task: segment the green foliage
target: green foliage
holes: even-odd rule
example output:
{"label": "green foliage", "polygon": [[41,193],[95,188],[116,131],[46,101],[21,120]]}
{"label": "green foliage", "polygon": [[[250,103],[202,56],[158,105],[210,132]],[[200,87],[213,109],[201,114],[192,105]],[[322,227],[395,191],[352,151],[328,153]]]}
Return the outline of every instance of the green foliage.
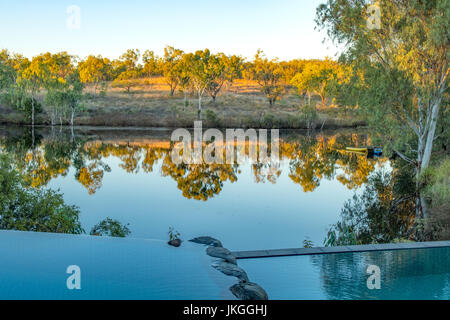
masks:
{"label": "green foliage", "polygon": [[89,235],[98,236],[119,237],[124,238],[131,234],[131,232],[128,228],[129,224],[123,225],[118,221],[112,219],[108,217],[93,227]]}
{"label": "green foliage", "polygon": [[227,82],[231,84],[237,78],[241,76],[243,59],[241,57],[233,55],[234,56],[227,56],[222,53],[213,56],[211,60],[211,79],[209,85],[207,86],[207,90],[210,95],[213,99],[213,102],[215,102],[217,96],[223,87]]}
{"label": "green foliage", "polygon": [[0,158],[0,204],[0,229],[9,230],[61,233],[80,234],[84,232],[79,221],[79,209],[74,206],[69,206],[64,203],[63,196],[55,191],[50,190],[28,189],[24,188],[22,179],[9,163],[9,159],[2,155]]}
{"label": "green foliage", "polygon": [[264,115],[264,116],[261,121],[261,125],[265,128],[269,129],[274,128],[276,128],[278,124],[278,122],[275,116],[274,115],[269,113],[269,114]]}
{"label": "green foliage", "polygon": [[303,240],[303,248],[313,248],[314,246],[313,240],[312,242],[310,239],[306,238],[307,239]]}
{"label": "green foliage", "polygon": [[108,88],[108,84],[106,82],[102,82],[100,85],[100,89],[99,94],[101,97],[106,97],[107,92]]}
{"label": "green foliage", "polygon": [[159,75],[161,74],[161,67],[160,65],[158,56],[156,56],[154,52],[149,50],[146,50],[143,55],[142,59],[144,63],[143,69],[143,73],[148,77]]}
{"label": "green foliage", "polygon": [[306,124],[306,125],[308,129],[313,129],[314,125],[318,118],[316,107],[310,104],[306,105],[300,109],[301,113],[301,118]]}
{"label": "green foliage", "polygon": [[425,186],[425,194],[431,201],[433,207],[445,206],[450,209],[450,160],[448,157],[435,167],[431,167],[422,174],[421,181]]}
{"label": "green foliage", "polygon": [[298,89],[300,94],[307,93],[310,97],[312,93],[320,96],[322,100],[322,108],[325,107],[326,99],[335,91],[337,83],[342,83],[344,79],[344,71],[342,66],[328,58],[324,60],[313,60],[306,63],[303,68],[301,73],[297,73],[290,82],[293,85]]}
{"label": "green foliage", "polygon": [[172,227],[170,227],[169,230],[168,234],[169,236],[169,241],[171,241],[175,240],[180,239],[181,235],[181,233],[177,231]]}
{"label": "green foliage", "polygon": [[255,55],[254,62],[249,67],[249,73],[251,74],[251,78],[257,82],[260,86],[262,91],[266,96],[269,102],[270,106],[273,106],[277,100],[279,100],[285,91],[285,87],[283,81],[283,69],[279,63],[276,59],[271,60],[267,59],[262,51],[258,50],[257,54]]}
{"label": "green foliage", "polygon": [[[33,110],[32,104],[33,105],[31,97],[24,97],[20,100],[20,104],[18,104],[18,110],[22,111],[25,115],[27,120],[31,121]],[[43,108],[41,103],[34,99],[34,112],[35,114],[39,114],[43,112]]]}
{"label": "green foliage", "polygon": [[189,66],[189,78],[191,83],[197,94],[199,101],[199,111],[201,111],[202,106],[201,101],[203,96],[208,88],[212,86],[212,83],[223,70],[224,66],[219,63],[218,57],[212,54],[208,49],[203,50],[199,50],[194,53],[186,54],[185,58],[186,60],[186,66]]}
{"label": "green foliage", "polygon": [[112,85],[115,87],[125,88],[127,93],[130,93],[130,89],[140,84],[138,79],[142,72],[142,66],[138,64],[140,53],[138,49],[133,50],[129,49],[127,52],[120,56],[120,60],[114,61],[115,67],[114,73],[117,75]]}
{"label": "green foliage", "polygon": [[287,119],[287,124],[288,128],[296,129],[303,128],[304,126],[304,122],[301,116],[299,115],[289,115]]}
{"label": "green foliage", "polygon": [[82,109],[81,103],[83,96],[83,84],[80,79],[78,72],[74,72],[67,75],[63,82],[58,85],[49,86],[47,90],[47,94],[45,100],[47,105],[51,106],[52,117],[53,121],[58,113],[62,119],[66,114],[70,113],[70,122],[73,126],[73,118],[76,112]]}
{"label": "green foliage", "polygon": [[10,66],[1,60],[1,55],[0,58],[0,91],[1,89],[10,88],[15,82],[15,70]]}
{"label": "green foliage", "polygon": [[208,126],[212,127],[216,127],[220,125],[220,120],[216,113],[212,110],[208,109],[207,111],[206,109],[206,119]]}
{"label": "green foliage", "polygon": [[[375,3],[381,10],[380,29],[370,29],[367,25],[367,8],[371,4],[367,1],[329,0],[318,7],[316,21],[318,26],[326,30],[330,39],[346,48],[340,60],[352,68],[352,72],[349,76],[349,83],[338,88],[339,100],[363,109],[371,127],[404,159],[417,167],[417,176],[429,165],[435,139],[435,131],[442,119],[440,109],[448,107],[448,88],[447,79],[448,75],[450,38],[448,33],[450,21],[450,2],[446,0],[427,1],[417,0],[406,1],[380,0]],[[411,146],[411,134],[417,141]]]}
{"label": "green foliage", "polygon": [[94,96],[96,93],[96,89],[98,84],[111,78],[113,73],[111,61],[108,59],[101,56],[95,56],[91,55],[85,60],[81,61],[78,65],[78,72],[80,76],[80,79],[83,84],[94,84]]}
{"label": "green foliage", "polygon": [[[10,90],[1,94],[0,97],[1,102],[6,105],[14,108],[19,111],[23,113],[27,122],[31,121],[33,111],[32,104],[32,98],[23,91],[16,87],[14,90]],[[34,97],[34,113],[39,114],[43,113],[43,107],[41,103]]]}
{"label": "green foliage", "polygon": [[166,81],[166,82],[170,87],[170,96],[173,96],[175,91],[180,84],[186,76],[183,66],[184,66],[182,59],[183,59],[183,51],[170,46],[167,46],[164,50],[164,57],[160,63],[160,67]]}

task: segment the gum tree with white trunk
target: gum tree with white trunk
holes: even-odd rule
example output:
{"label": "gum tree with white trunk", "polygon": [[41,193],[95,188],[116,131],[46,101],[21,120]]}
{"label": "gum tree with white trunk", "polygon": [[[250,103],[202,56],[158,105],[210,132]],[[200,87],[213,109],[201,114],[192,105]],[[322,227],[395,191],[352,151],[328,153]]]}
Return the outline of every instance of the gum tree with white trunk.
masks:
{"label": "gum tree with white trunk", "polygon": [[[394,152],[407,162],[415,166],[417,182],[430,163],[438,124],[443,120],[444,112],[448,107],[448,88],[447,79],[449,71],[450,43],[450,2],[446,0],[427,1],[417,0],[381,0],[376,2],[361,0],[329,0],[318,7],[316,21],[319,27],[326,30],[329,37],[343,48],[341,59],[353,67],[353,75],[351,92],[347,92],[347,103],[355,105],[366,111],[369,121],[381,136],[385,137]],[[425,215],[425,204],[419,195],[417,205],[418,213]],[[416,190],[419,194],[419,181]]]}

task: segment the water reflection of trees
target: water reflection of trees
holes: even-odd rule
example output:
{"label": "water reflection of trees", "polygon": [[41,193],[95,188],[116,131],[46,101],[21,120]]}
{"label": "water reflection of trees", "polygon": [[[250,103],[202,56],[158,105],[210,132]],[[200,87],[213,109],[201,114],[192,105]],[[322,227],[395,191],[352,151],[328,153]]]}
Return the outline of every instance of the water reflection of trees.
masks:
{"label": "water reflection of trees", "polygon": [[341,212],[341,220],[332,226],[327,236],[326,244],[331,246],[338,245],[351,245],[375,243],[386,243],[398,240],[411,240],[417,237],[415,225],[416,223],[414,207],[414,198],[403,190],[399,193],[399,178],[398,173],[395,169],[393,173],[388,173],[384,171],[380,171],[369,178],[369,181],[363,193],[356,195],[345,204]]}
{"label": "water reflection of trees", "polygon": [[368,142],[355,135],[336,135],[329,137],[301,137],[298,141],[292,142],[286,142],[282,144],[282,156],[290,160],[289,170],[290,170],[289,176],[293,182],[302,186],[304,192],[310,192],[315,190],[319,186],[322,179],[330,179],[335,178],[350,189],[354,189],[359,187],[366,182],[370,174],[375,168],[375,163],[385,161],[381,159],[376,160],[367,158],[366,156],[348,153],[345,152],[345,147],[356,145],[364,145]]}
{"label": "water reflection of trees", "polygon": [[[323,179],[335,179],[348,188],[354,190],[364,185],[365,190],[346,203],[342,211],[340,220],[330,227],[325,243],[330,246],[375,243],[409,240],[436,240],[441,239],[435,229],[423,229],[424,222],[415,216],[414,203],[414,184],[411,179],[412,175],[400,161],[392,162],[390,172],[375,170],[377,163],[383,163],[385,159],[369,159],[361,155],[349,154],[344,151],[346,146],[360,146],[369,143],[367,136],[361,135],[334,134],[327,136],[305,136],[299,135],[283,137],[280,142],[280,162],[258,162],[247,158],[255,183],[276,183],[284,169],[292,182],[298,185],[305,192],[311,192],[318,188]],[[28,138],[28,132],[1,137],[1,149],[6,153],[21,176],[27,188],[43,188],[53,179],[70,174],[92,195],[101,188],[104,177],[111,169],[108,165],[110,159],[117,159],[119,168],[130,174],[154,172],[157,167],[160,174],[176,182],[177,187],[185,198],[206,201],[221,193],[226,183],[235,183],[242,173],[239,164],[176,164],[172,161],[171,154],[173,144],[164,139],[148,139],[140,142],[116,139],[106,141],[81,135],[76,137],[62,133],[45,136],[36,135],[34,146]]]}
{"label": "water reflection of trees", "polygon": [[165,176],[169,176],[177,182],[177,186],[182,191],[184,198],[207,201],[209,199],[220,193],[223,187],[224,182],[229,181],[232,183],[237,181],[237,165],[199,164],[184,164],[176,165],[171,161],[171,157],[165,157],[162,169],[162,174]]}
{"label": "water reflection of trees", "polygon": [[428,217],[417,216],[415,208],[417,195],[415,191],[414,173],[412,168],[401,161],[392,162],[392,169],[388,172],[380,170],[370,176],[363,191],[356,195],[345,204],[341,212],[340,220],[332,225],[325,240],[325,244],[329,246],[342,245],[352,245],[378,243],[387,243],[399,241],[423,241],[446,240],[445,229],[441,225],[439,220]]}
{"label": "water reflection of trees", "polygon": [[[45,188],[30,188],[29,184],[13,165],[9,155],[2,153],[0,157],[0,230],[8,230],[61,233],[79,234],[86,233],[82,227],[79,219],[80,211],[78,207],[67,205],[64,200],[62,194],[57,191]],[[106,235],[116,237],[124,237],[130,234],[130,231],[126,225],[122,225],[119,221],[108,218],[95,226],[90,234],[101,236]]]}
{"label": "water reflection of trees", "polygon": [[[118,159],[120,168],[131,174],[137,173],[141,170],[146,173],[152,172],[157,164],[161,163],[161,175],[173,179],[186,198],[205,201],[222,192],[225,182],[236,182],[240,173],[239,165],[197,164],[174,164],[171,159],[171,144],[167,141],[154,141],[139,143],[131,143],[118,140],[106,142],[95,140],[82,136],[75,137],[61,133],[36,140],[33,148],[25,132],[22,136],[4,137],[1,144],[4,150],[12,156],[16,167],[30,187],[40,188],[47,185],[51,180],[60,176],[66,176],[73,167],[75,179],[87,189],[90,194],[94,194],[101,186],[105,174],[111,170],[104,159],[112,157]],[[331,179],[335,178],[350,189],[357,188],[367,181],[368,177],[375,167],[376,161],[363,156],[348,154],[341,150],[350,145],[364,145],[368,141],[364,136],[340,134],[329,136],[304,136],[298,135],[281,139],[280,146],[281,162],[286,161],[289,167],[288,175],[294,183],[300,185],[304,192],[312,192],[319,186],[322,179]],[[281,163],[255,162],[250,161],[255,183],[269,182],[275,184],[282,173]]]}
{"label": "water reflection of trees", "polygon": [[[390,251],[347,254],[331,254],[311,256],[310,258],[314,266],[320,270],[320,278],[322,287],[328,299],[334,300],[359,299],[449,299],[450,281],[448,274],[448,267],[450,263],[450,248],[441,248],[438,249]],[[366,272],[369,265],[375,265],[381,268],[381,290],[369,290],[367,286],[367,280],[369,276]]]}

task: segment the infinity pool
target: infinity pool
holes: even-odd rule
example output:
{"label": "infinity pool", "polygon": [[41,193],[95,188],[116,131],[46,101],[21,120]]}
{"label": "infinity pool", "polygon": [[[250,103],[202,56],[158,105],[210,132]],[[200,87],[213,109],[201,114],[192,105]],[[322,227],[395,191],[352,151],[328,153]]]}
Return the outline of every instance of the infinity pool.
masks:
{"label": "infinity pool", "polygon": [[[240,260],[239,264],[250,274],[252,279],[264,287],[270,294],[270,298],[276,300],[293,299],[298,300],[306,299],[357,300],[414,300],[418,299],[435,300],[450,300],[450,247],[441,248],[355,253],[326,254],[320,255],[273,258],[246,260]],[[372,290],[368,289],[367,282],[369,276],[366,271],[369,266],[376,266],[380,267],[381,288]]]}
{"label": "infinity pool", "polygon": [[[0,231],[0,299],[93,299],[208,300],[234,299],[228,288],[237,282],[235,278],[225,276],[211,267],[213,260],[205,254],[205,247],[188,243],[177,249],[170,247],[163,241],[113,238],[7,231]],[[375,252],[335,254],[247,260],[238,260],[239,265],[248,273],[250,281],[258,283],[266,290],[271,300],[352,299],[450,299],[450,248],[425,249]],[[367,286],[368,277],[366,270],[369,265],[377,265],[381,271],[381,290],[369,290]],[[80,267],[80,290],[68,290],[67,280],[71,275],[66,272],[68,267],[73,265]]]}
{"label": "infinity pool", "polygon": [[[204,247],[186,243],[181,250],[169,247],[164,241],[105,238],[97,237],[8,231],[0,231],[0,299],[61,299],[65,300],[92,299],[114,299],[178,300],[183,299],[195,300],[208,299],[234,299],[228,288],[236,282],[225,276],[210,267],[211,261],[206,255]],[[81,273],[81,290],[69,290],[66,283],[71,274],[66,273],[68,266],[79,266]]]}

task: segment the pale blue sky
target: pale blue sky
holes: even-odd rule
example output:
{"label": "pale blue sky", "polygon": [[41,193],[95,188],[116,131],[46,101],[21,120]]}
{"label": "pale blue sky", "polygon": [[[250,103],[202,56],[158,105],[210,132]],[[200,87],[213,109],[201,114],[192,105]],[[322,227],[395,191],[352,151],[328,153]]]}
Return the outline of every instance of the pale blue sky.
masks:
{"label": "pale blue sky", "polygon": [[[116,58],[128,48],[150,49],[160,54],[165,45],[172,45],[186,51],[192,51],[207,47],[214,52],[221,52],[239,54],[245,57],[252,57],[258,48],[263,49],[269,57],[278,57],[282,59],[305,58],[322,58],[326,56],[334,56],[335,50],[331,44],[322,44],[324,34],[314,30],[315,8],[325,0],[229,0],[225,1],[203,0],[180,1],[142,0],[90,0],[55,1],[45,0],[0,1],[0,48],[6,48],[14,52],[19,52],[29,57],[47,51],[54,52],[65,51],[84,57],[91,53]],[[79,30],[71,30],[66,26],[69,15],[66,11],[69,5],[77,5],[81,10],[81,24]]]}

